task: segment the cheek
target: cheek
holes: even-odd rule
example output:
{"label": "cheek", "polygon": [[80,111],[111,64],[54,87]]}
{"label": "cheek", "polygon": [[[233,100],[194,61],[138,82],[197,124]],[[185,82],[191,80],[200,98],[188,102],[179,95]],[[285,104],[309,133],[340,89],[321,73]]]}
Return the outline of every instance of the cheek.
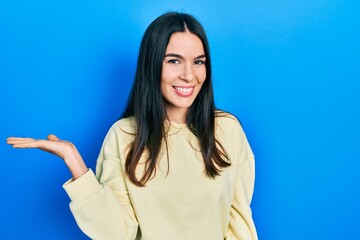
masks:
{"label": "cheek", "polygon": [[163,73],[162,75],[161,82],[160,86],[161,90],[163,96],[170,92],[172,88],[172,81],[173,83],[172,79],[171,81],[172,77],[168,75],[170,74]]}
{"label": "cheek", "polygon": [[161,91],[163,96],[167,94],[165,93],[169,91],[168,90],[169,85],[163,81],[161,83]]}
{"label": "cheek", "polygon": [[168,84],[172,82],[173,82],[174,78],[176,74],[177,73],[173,70],[168,69],[166,66],[164,66],[161,75],[161,84]]}
{"label": "cheek", "polygon": [[198,80],[200,85],[201,84],[204,83],[206,79],[206,70],[202,71],[198,76]]}

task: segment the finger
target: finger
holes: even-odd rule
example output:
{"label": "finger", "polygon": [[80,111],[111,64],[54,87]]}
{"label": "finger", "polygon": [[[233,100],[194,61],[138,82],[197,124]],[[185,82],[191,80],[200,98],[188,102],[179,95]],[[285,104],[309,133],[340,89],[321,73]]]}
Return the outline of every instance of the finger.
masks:
{"label": "finger", "polygon": [[58,142],[55,142],[47,140],[37,140],[30,142],[26,142],[18,143],[13,145],[13,148],[22,149],[36,148],[56,155],[61,157],[63,156],[59,150],[61,150],[59,147]]}
{"label": "finger", "polygon": [[13,146],[13,148],[40,148],[39,142],[37,141],[34,141],[30,142],[21,142],[12,144]]}
{"label": "finger", "polygon": [[13,147],[16,148],[38,148],[44,150],[48,149],[49,148],[53,148],[52,142],[47,140],[35,140],[35,139],[31,141],[20,141],[13,144]]}
{"label": "finger", "polygon": [[8,139],[7,137],[7,141],[11,141],[26,140],[35,140],[32,138],[28,138],[14,137],[9,137]]}
{"label": "finger", "polygon": [[10,145],[22,143],[27,143],[37,141],[34,139],[7,139],[7,144],[12,144]]}
{"label": "finger", "polygon": [[49,134],[47,138],[48,140],[53,141],[60,141],[60,140],[57,136],[53,134]]}

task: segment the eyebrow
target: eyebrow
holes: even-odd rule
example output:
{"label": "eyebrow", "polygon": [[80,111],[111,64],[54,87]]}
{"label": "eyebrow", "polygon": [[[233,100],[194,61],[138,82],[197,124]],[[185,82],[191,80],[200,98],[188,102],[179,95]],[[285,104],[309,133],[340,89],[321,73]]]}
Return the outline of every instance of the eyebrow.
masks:
{"label": "eyebrow", "polygon": [[[184,59],[184,57],[178,54],[173,53],[169,53],[164,56],[165,57],[174,57],[182,59]],[[201,55],[200,55],[194,58],[195,59],[206,58],[206,56],[207,55],[203,54]]]}

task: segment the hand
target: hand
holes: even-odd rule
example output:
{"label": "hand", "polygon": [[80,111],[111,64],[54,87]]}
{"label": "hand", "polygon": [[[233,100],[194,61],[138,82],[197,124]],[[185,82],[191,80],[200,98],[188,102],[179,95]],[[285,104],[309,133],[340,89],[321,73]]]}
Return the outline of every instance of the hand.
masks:
{"label": "hand", "polygon": [[66,164],[71,172],[74,179],[76,179],[81,176],[88,171],[88,169],[85,164],[80,154],[76,148],[75,145],[70,142],[64,140],[60,140],[59,138],[54,135],[50,134],[47,138],[48,140],[39,139],[39,140],[31,138],[23,138],[11,137],[7,139],[7,143],[11,145],[15,148],[37,148],[42,150],[53,154],[58,156],[63,159]]}

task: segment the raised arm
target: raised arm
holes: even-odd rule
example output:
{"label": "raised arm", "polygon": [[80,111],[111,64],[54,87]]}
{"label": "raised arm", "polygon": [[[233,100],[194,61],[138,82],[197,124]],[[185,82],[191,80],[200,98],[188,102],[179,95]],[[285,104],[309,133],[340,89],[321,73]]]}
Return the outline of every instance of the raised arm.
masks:
{"label": "raised arm", "polygon": [[98,159],[98,166],[99,174],[97,179],[92,171],[87,168],[81,156],[74,145],[70,142],[61,140],[54,135],[49,135],[47,140],[39,139],[9,137],[6,142],[16,148],[37,148],[56,155],[62,158],[72,173],[73,177],[63,185],[71,200],[70,208],[78,225],[85,234],[92,239],[123,240],[132,240],[136,238],[138,228],[138,224],[127,192],[120,165],[119,152],[115,150],[118,144],[116,134],[113,127],[105,141]]}

